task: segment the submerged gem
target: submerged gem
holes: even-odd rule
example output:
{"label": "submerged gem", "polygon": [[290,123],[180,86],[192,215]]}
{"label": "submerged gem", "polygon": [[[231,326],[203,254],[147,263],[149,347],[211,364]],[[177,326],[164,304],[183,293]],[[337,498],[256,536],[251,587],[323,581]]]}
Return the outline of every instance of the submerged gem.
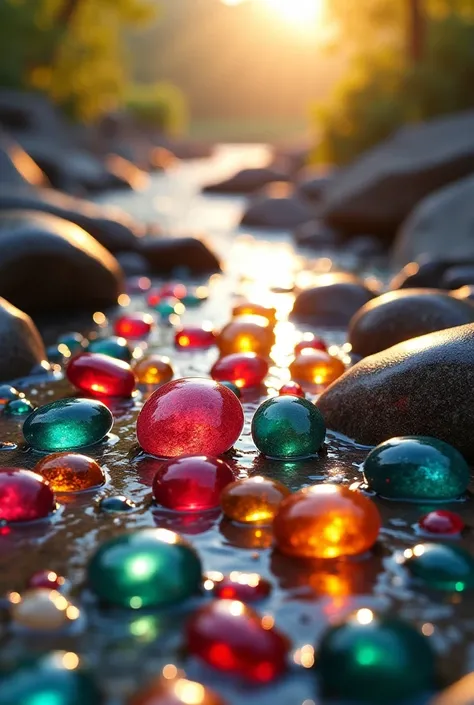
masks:
{"label": "submerged gem", "polygon": [[233,307],[232,316],[235,318],[252,315],[259,316],[266,319],[274,324],[276,321],[276,309],[272,307],[267,307],[260,304],[249,302],[244,302]]}
{"label": "submerged gem", "polygon": [[295,347],[294,351],[295,355],[300,354],[303,350],[308,349],[319,350],[327,353],[327,347],[324,341],[320,338],[311,333],[305,333],[303,338]]}
{"label": "submerged gem", "polygon": [[277,513],[280,505],[284,498],[290,494],[290,490],[283,484],[275,480],[259,476],[253,476],[244,480],[239,480],[227,486],[221,494],[221,506],[224,513],[227,517],[237,522],[261,524],[270,524]]}
{"label": "submerged gem", "polygon": [[46,517],[55,510],[55,498],[52,490],[46,481],[39,475],[30,471],[18,468],[0,468],[0,521],[15,522],[33,521]]}
{"label": "submerged gem", "polygon": [[411,576],[428,586],[439,590],[461,592],[465,590],[474,588],[474,558],[465,550],[459,546],[442,544],[427,543],[418,545],[411,549],[407,549],[404,553],[404,564]]}
{"label": "submerged gem", "polygon": [[95,460],[86,456],[80,454],[68,452],[62,452],[50,455],[42,459],[35,467],[35,472],[47,480],[54,491],[63,493],[76,492],[87,490],[98,487],[105,483],[105,476],[101,468]]}
{"label": "submerged gem", "polygon": [[242,397],[242,393],[238,386],[232,382],[225,380],[223,380],[219,382],[221,385],[226,387],[234,393],[239,399]]}
{"label": "submerged gem", "polygon": [[66,346],[72,356],[84,351],[88,346],[88,340],[81,334],[77,332],[70,332],[72,333],[67,333],[60,336],[57,341],[58,349],[61,346]]}
{"label": "submerged gem", "polygon": [[79,390],[98,395],[122,397],[130,397],[135,387],[135,376],[129,364],[123,361],[106,355],[95,353],[84,353],[73,358],[67,365],[66,372],[69,381]]}
{"label": "submerged gem", "polygon": [[99,504],[99,509],[107,513],[117,513],[128,512],[132,511],[136,509],[136,504],[131,500],[124,496],[121,495],[117,496],[112,496],[106,497],[101,500]]}

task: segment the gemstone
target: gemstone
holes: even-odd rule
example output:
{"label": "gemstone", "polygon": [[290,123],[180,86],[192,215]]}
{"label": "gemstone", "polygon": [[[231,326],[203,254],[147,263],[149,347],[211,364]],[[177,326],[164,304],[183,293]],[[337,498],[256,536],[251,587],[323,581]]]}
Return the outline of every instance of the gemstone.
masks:
{"label": "gemstone", "polygon": [[276,515],[282,501],[290,494],[290,490],[283,484],[275,480],[259,476],[253,476],[247,479],[237,481],[227,486],[221,494],[221,506],[224,513],[227,517],[235,521],[245,523],[270,524]]}
{"label": "gemstone", "polygon": [[162,297],[161,293],[159,288],[153,287],[149,292],[147,298],[147,302],[150,307],[154,308],[160,301]]}
{"label": "gemstone", "polygon": [[137,421],[137,439],[144,451],[159,457],[169,458],[184,455],[206,455],[217,456],[229,450],[238,439],[243,428],[244,416],[241,403],[231,391],[214,381],[198,378],[187,378],[172,381],[156,390],[146,402],[139,414]]}
{"label": "gemstone", "polygon": [[28,590],[22,594],[20,600],[15,600],[10,609],[12,620],[17,625],[31,630],[46,631],[52,631],[64,628],[80,616],[79,610],[57,591],[46,588],[37,588]]}
{"label": "gemstone", "polygon": [[260,386],[267,374],[269,367],[267,360],[255,353],[233,353],[220,358],[215,363],[211,369],[210,373],[212,378],[220,382],[226,381],[230,381],[240,388]]}
{"label": "gemstone", "polygon": [[264,683],[270,682],[285,671],[289,642],[273,625],[273,618],[265,616],[261,617],[253,610],[241,602],[232,600],[216,600],[197,610],[190,620],[187,627],[187,644],[189,652],[217,670],[237,675],[249,681]]}
{"label": "gemstone", "polygon": [[50,364],[63,364],[65,358],[69,358],[71,356],[69,350],[64,348],[64,346],[53,345],[46,348],[46,355],[47,359]]}
{"label": "gemstone", "polygon": [[186,286],[181,283],[175,283],[171,282],[163,285],[159,290],[162,297],[173,297],[179,299],[181,299],[186,296],[187,292]]}
{"label": "gemstone", "polygon": [[98,487],[104,484],[106,479],[103,471],[96,461],[89,457],[80,454],[68,452],[61,452],[50,455],[39,461],[35,468],[35,472],[46,480],[49,484],[53,491],[63,493],[78,492]]}
{"label": "gemstone", "polygon": [[150,333],[154,325],[154,319],[149,313],[129,313],[118,318],[114,324],[114,331],[117,336],[127,339],[142,339],[147,337]]}
{"label": "gemstone", "polygon": [[206,349],[214,345],[215,345],[215,335],[212,329],[209,329],[204,327],[192,327],[188,326],[177,331],[175,335],[175,346],[179,349]]}
{"label": "gemstone", "polygon": [[154,306],[155,310],[159,313],[161,317],[165,318],[170,316],[173,314],[181,315],[185,310],[184,305],[176,297],[168,296],[160,299],[158,303]]}
{"label": "gemstone", "polygon": [[73,358],[67,365],[66,374],[70,382],[79,390],[105,396],[130,397],[135,387],[135,376],[129,364],[123,361],[99,353],[84,353]]}
{"label": "gemstone", "polygon": [[97,353],[121,360],[129,363],[132,359],[132,352],[125,338],[114,336],[106,338],[99,338],[90,342],[88,351],[92,353]]}
{"label": "gemstone", "polygon": [[224,599],[237,600],[246,603],[260,600],[269,596],[271,592],[271,585],[269,581],[263,578],[257,573],[246,573],[238,571],[234,571],[227,575],[217,574],[217,576],[210,574],[207,578],[204,584],[205,588],[211,590],[214,597],[220,599]]}
{"label": "gemstone", "polygon": [[14,399],[6,403],[3,410],[4,415],[11,416],[23,416],[32,413],[36,408],[31,401],[25,398],[20,398],[18,399]]}
{"label": "gemstone", "polygon": [[324,697],[373,703],[402,702],[433,690],[436,686],[436,669],[435,656],[428,639],[408,623],[392,617],[377,617],[368,609],[360,609],[343,623],[329,628],[324,635],[318,648],[317,669]]}
{"label": "gemstone", "polygon": [[417,545],[412,549],[404,550],[404,565],[412,577],[424,583],[429,587],[440,590],[461,592],[474,587],[474,558],[465,550],[459,546],[443,544],[426,543]]}
{"label": "gemstone", "polygon": [[464,523],[461,517],[456,513],[446,510],[436,510],[430,512],[422,517],[419,521],[419,525],[420,529],[428,533],[447,535],[458,535],[464,530]]}
{"label": "gemstone", "polygon": [[291,381],[281,386],[279,393],[280,396],[294,396],[298,397],[305,398],[305,393],[301,386],[296,382]]}
{"label": "gemstone", "polygon": [[130,534],[121,535],[101,545],[90,561],[88,568],[88,583],[93,592],[104,602],[135,609],[160,606],[182,601],[191,596],[199,593],[202,581],[202,573],[200,559],[190,544],[177,534],[165,529],[142,529]]}
{"label": "gemstone", "polygon": [[322,484],[301,489],[284,500],[281,505],[273,523],[274,538],[278,549],[286,555],[304,558],[334,558],[360,554],[369,550],[376,542],[381,524],[381,518],[374,502],[359,492],[352,491],[341,485]]}
{"label": "gemstone", "polygon": [[99,509],[107,513],[115,513],[128,512],[132,511],[136,509],[136,505],[133,501],[128,498],[124,496],[118,495],[120,496],[114,496],[106,497],[101,500],[99,504]]}
{"label": "gemstone", "polygon": [[276,309],[272,307],[267,307],[260,304],[249,302],[244,302],[233,307],[232,312],[232,316],[235,318],[252,315],[259,316],[266,319],[273,324],[276,322]]}
{"label": "gemstone", "polygon": [[292,396],[279,396],[268,399],[259,406],[252,420],[251,431],[253,440],[259,451],[268,457],[279,459],[309,457],[316,454],[324,442],[326,430],[324,419],[318,408],[311,402],[303,398]]}
{"label": "gemstone", "polygon": [[244,318],[236,318],[226,325],[217,336],[216,341],[221,355],[228,355],[234,353],[245,353],[252,352],[264,356],[268,355],[274,343],[275,339],[273,331],[268,322],[261,319],[266,325]]}
{"label": "gemstone", "polygon": [[72,355],[74,355],[84,351],[88,346],[88,340],[81,334],[77,332],[72,332],[61,335],[57,340],[58,347],[61,346],[66,346],[66,347]]}
{"label": "gemstone", "polygon": [[224,701],[214,692],[201,684],[182,678],[176,677],[174,678],[164,677],[157,679],[140,691],[130,700],[129,705],[225,705]]}
{"label": "gemstone", "polygon": [[466,491],[469,481],[469,467],[461,454],[453,447],[441,440],[422,436],[406,436],[393,438],[380,444],[368,454],[363,467],[364,475],[370,489],[387,498],[402,500],[444,500],[456,499]]}
{"label": "gemstone", "polygon": [[344,373],[345,367],[342,361],[337,358],[331,356],[326,352],[309,348],[305,348],[301,353],[297,354],[294,360],[289,367],[292,378],[298,381],[318,385],[327,385],[334,381]]}
{"label": "gemstone", "polygon": [[55,571],[49,570],[42,570],[33,574],[28,581],[28,587],[33,589],[38,588],[46,588],[52,590],[59,590],[65,585],[65,578],[59,575]]}
{"label": "gemstone", "polygon": [[320,338],[311,333],[307,333],[303,335],[303,339],[295,346],[294,351],[295,356],[300,354],[304,349],[308,349],[319,350],[327,353],[327,347],[324,341]]}
{"label": "gemstone", "polygon": [[236,479],[228,464],[221,459],[204,456],[182,456],[177,458],[164,462],[157,472],[153,480],[153,495],[156,502],[167,508],[183,512],[203,511],[219,507],[219,501],[222,490]]}
{"label": "gemstone", "polygon": [[33,472],[18,468],[0,468],[0,521],[17,522],[34,521],[48,516],[55,508],[55,499],[52,490],[42,477]]}
{"label": "gemstone", "polygon": [[109,409],[101,402],[97,400],[76,398],[68,398],[52,402],[37,409],[27,417],[23,426],[23,434],[27,443],[37,450],[53,452],[63,450],[72,450],[95,444],[103,439],[109,432],[113,425],[113,417]]}
{"label": "gemstone", "polygon": [[201,305],[208,297],[209,293],[207,287],[203,286],[199,286],[194,289],[187,289],[186,295],[181,299],[183,303],[188,307],[196,307]]}
{"label": "gemstone", "polygon": [[24,397],[24,394],[19,392],[17,389],[7,384],[2,384],[0,387],[0,404],[4,404],[10,401],[18,399],[21,397]]}
{"label": "gemstone", "polygon": [[171,363],[168,357],[157,355],[150,355],[138,361],[134,367],[134,372],[137,379],[140,384],[150,384],[154,385],[163,384],[170,381],[173,377],[174,373]]}
{"label": "gemstone", "polygon": [[240,399],[242,395],[242,394],[238,386],[232,382],[225,380],[221,380],[220,383],[223,387],[224,386],[230,390]]}

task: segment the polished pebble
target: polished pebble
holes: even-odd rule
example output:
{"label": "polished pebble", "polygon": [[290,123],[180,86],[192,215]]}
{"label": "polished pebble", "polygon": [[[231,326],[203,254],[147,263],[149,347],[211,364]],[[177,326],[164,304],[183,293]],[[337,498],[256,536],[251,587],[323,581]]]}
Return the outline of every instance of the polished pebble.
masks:
{"label": "polished pebble", "polygon": [[462,547],[451,544],[424,543],[426,544],[419,544],[411,549],[406,549],[403,554],[403,563],[411,577],[427,587],[445,591],[460,592],[474,588],[474,558]]}
{"label": "polished pebble", "polygon": [[57,591],[46,588],[38,588],[28,590],[22,594],[19,600],[14,602],[10,608],[12,620],[17,626],[36,631],[53,631],[65,628],[80,617],[80,611]]}
{"label": "polished pebble", "polygon": [[211,369],[210,374],[213,379],[220,382],[228,381],[232,382],[239,388],[244,388],[260,386],[268,373],[269,365],[266,359],[255,353],[234,353],[222,357],[215,362]]}
{"label": "polished pebble", "polygon": [[0,521],[13,522],[24,522],[33,521],[47,517],[55,510],[56,506],[53,492],[49,485],[42,477],[31,471],[18,468],[8,468],[2,467],[0,471]]}
{"label": "polished pebble", "polygon": [[333,382],[344,373],[345,367],[342,361],[337,358],[333,357],[326,352],[309,348],[305,348],[297,355],[289,367],[292,378],[297,381],[303,383],[309,383],[313,385],[327,385]]}
{"label": "polished pebble", "polygon": [[170,317],[172,314],[181,315],[185,312],[185,308],[184,304],[177,298],[172,296],[167,296],[169,297],[164,297],[159,300],[153,308],[159,313],[162,318]]}
{"label": "polished pebble", "polygon": [[270,582],[257,573],[248,573],[237,571],[233,571],[229,575],[215,574],[208,574],[204,583],[204,587],[207,591],[211,591],[214,598],[237,600],[246,603],[257,601],[264,599],[270,595],[272,587]]}
{"label": "polished pebble", "polygon": [[430,534],[438,534],[448,536],[458,536],[463,530],[465,525],[461,517],[457,514],[448,510],[433,510],[419,519],[419,528],[423,531]]}
{"label": "polished pebble", "polygon": [[126,339],[122,337],[113,336],[106,338],[99,338],[90,342],[88,350],[91,353],[97,353],[121,360],[128,363],[132,360],[132,351]]}
{"label": "polished pebble", "polygon": [[174,371],[169,358],[161,355],[149,355],[136,362],[134,369],[135,376],[140,384],[149,384],[154,385],[163,384],[173,379]]}
{"label": "polished pebble", "polygon": [[114,332],[116,336],[124,338],[128,340],[138,340],[147,338],[154,326],[154,319],[149,313],[131,313],[122,316],[117,319],[114,324]]}
{"label": "polished pebble", "polygon": [[36,408],[31,401],[25,398],[18,398],[7,402],[4,407],[3,410],[4,415],[9,416],[25,416],[32,413]]}
{"label": "polished pebble", "polygon": [[301,386],[296,382],[291,382],[286,383],[282,385],[282,386],[279,390],[279,396],[295,396],[305,398],[305,393]]}
{"label": "polished pebble", "polygon": [[209,348],[215,345],[215,334],[211,328],[201,327],[194,327],[188,326],[182,328],[175,333],[175,345],[177,349],[184,350],[196,350]]}
{"label": "polished pebble", "polygon": [[106,355],[95,353],[84,353],[73,358],[67,365],[66,374],[70,382],[80,391],[87,392],[100,396],[130,397],[135,387],[135,376],[129,364],[123,361]]}
{"label": "polished pebble", "polygon": [[222,356],[234,353],[246,353],[250,352],[255,353],[264,357],[268,355],[275,341],[275,337],[272,329],[267,320],[262,319],[263,323],[258,323],[251,319],[243,318],[236,318],[226,325],[219,333],[216,340],[219,350]]}
{"label": "polished pebble", "polygon": [[238,522],[260,524],[271,524],[279,509],[281,502],[290,494],[290,490],[280,482],[259,476],[253,476],[247,479],[237,481],[227,486],[221,494],[221,507],[224,513],[228,518]]}
{"label": "polished pebble", "polygon": [[97,462],[88,456],[69,452],[61,452],[47,456],[38,462],[34,469],[36,473],[44,478],[55,492],[68,493],[84,491],[99,487],[105,483],[105,474]]}
{"label": "polished pebble", "polygon": [[130,512],[136,510],[136,504],[131,500],[124,496],[121,495],[117,496],[111,496],[101,499],[99,503],[99,509],[106,513],[117,513]]}

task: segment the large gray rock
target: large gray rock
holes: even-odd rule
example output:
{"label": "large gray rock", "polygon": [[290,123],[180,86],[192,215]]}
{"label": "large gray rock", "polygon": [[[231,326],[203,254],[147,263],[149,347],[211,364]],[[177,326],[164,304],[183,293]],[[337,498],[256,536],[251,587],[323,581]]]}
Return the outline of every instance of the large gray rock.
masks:
{"label": "large gray rock", "polygon": [[140,252],[145,259],[152,273],[159,274],[170,274],[179,270],[184,270],[189,274],[207,274],[220,271],[220,264],[218,258],[207,246],[203,241],[194,237],[185,237],[181,238],[146,238],[142,241]]}
{"label": "large gray rock", "polygon": [[404,290],[386,293],[370,301],[361,308],[350,321],[348,339],[354,353],[364,357],[388,348],[403,341],[433,332],[474,322],[474,306],[468,302],[455,298],[444,292],[430,289],[404,289]]}
{"label": "large gray rock", "polygon": [[[414,260],[418,260],[425,254],[434,259],[474,259],[474,173],[470,177],[461,180],[434,193],[421,201],[405,222],[397,236],[393,250],[393,262],[400,266]],[[474,121],[473,123],[473,139],[474,143]],[[474,172],[474,164],[470,171]]]}
{"label": "large gray rock", "polygon": [[[391,241],[398,228],[416,205],[429,194],[474,172],[474,110],[458,114],[403,129],[395,133],[391,138],[365,153],[351,165],[339,171],[324,192],[323,215],[330,225],[355,234],[370,232]],[[407,262],[414,257],[406,255],[402,262]]]}
{"label": "large gray rock", "polygon": [[469,459],[474,461],[474,436],[472,432],[474,421],[473,387],[474,383],[474,323],[415,338],[363,359],[332,384],[319,398],[317,405],[324,416],[328,428],[341,432],[363,444],[377,444],[395,436],[412,435],[432,436],[452,444]]}
{"label": "large gray rock", "polygon": [[346,326],[354,314],[365,304],[379,294],[374,289],[366,285],[363,280],[351,274],[335,274],[321,275],[316,286],[302,291],[296,298],[291,315],[293,319],[314,326]]}
{"label": "large gray rock", "polygon": [[[244,213],[241,220],[241,225],[252,226],[275,229],[283,229],[294,228],[314,218],[315,213],[312,208],[296,196],[291,194],[283,195],[273,195],[273,193],[264,193],[251,201]],[[278,183],[273,185],[278,187],[283,184]]]}
{"label": "large gray rock", "polygon": [[240,171],[229,178],[222,181],[207,185],[203,189],[204,192],[212,193],[235,194],[245,194],[252,193],[262,188],[270,183],[276,182],[289,181],[287,173],[270,168],[248,168]]}
{"label": "large gray rock", "polygon": [[122,272],[115,258],[87,233],[75,224],[48,214],[13,211],[0,216],[0,294],[23,310],[30,313],[78,310],[94,310],[114,305],[122,289]]}
{"label": "large gray rock", "polygon": [[42,339],[35,325],[29,316],[4,299],[0,298],[0,382],[28,375],[31,370],[47,358]]}

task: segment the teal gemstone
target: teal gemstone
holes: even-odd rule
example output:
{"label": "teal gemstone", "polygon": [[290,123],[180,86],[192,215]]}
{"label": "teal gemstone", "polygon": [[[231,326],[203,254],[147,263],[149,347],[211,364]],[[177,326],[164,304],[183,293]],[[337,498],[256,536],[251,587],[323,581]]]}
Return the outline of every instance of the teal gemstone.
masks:
{"label": "teal gemstone", "polygon": [[251,431],[254,442],[258,449],[266,456],[277,459],[294,458],[304,458],[314,455],[322,446],[325,436],[326,429],[324,419],[318,408],[312,403],[306,399],[292,396],[283,396],[269,399],[260,406],[253,417]]}
{"label": "teal gemstone", "polygon": [[175,308],[178,301],[175,299],[163,298],[154,306],[155,310],[163,317],[167,317],[175,313]]}
{"label": "teal gemstone", "polygon": [[443,501],[456,499],[466,491],[469,481],[469,467],[460,452],[446,442],[434,438],[421,436],[406,436],[393,438],[379,445],[369,453],[364,463],[363,472],[369,488],[386,498],[401,500],[428,500]]}
{"label": "teal gemstone", "polygon": [[102,545],[91,559],[88,568],[88,583],[93,592],[104,602],[134,609],[161,606],[179,602],[199,592],[202,582],[202,570],[199,557],[190,544],[174,532],[164,529],[143,529],[131,534],[126,534],[110,540]]}
{"label": "teal gemstone", "polygon": [[375,617],[370,610],[362,609],[344,623],[330,628],[325,634],[319,646],[316,667],[325,697],[370,703],[403,702],[407,699],[432,691],[436,684],[436,666],[434,653],[427,639],[409,624],[395,618]]}
{"label": "teal gemstone", "polygon": [[46,355],[49,363],[54,364],[62,364],[64,361],[64,350],[59,348],[57,344],[46,348]]}
{"label": "teal gemstone", "polygon": [[88,346],[88,342],[86,338],[77,332],[72,332],[60,336],[57,341],[57,345],[65,345],[73,355],[84,351]]}
{"label": "teal gemstone", "polygon": [[128,512],[132,511],[136,508],[136,504],[131,500],[124,496],[112,496],[103,498],[100,502],[99,505],[100,510],[107,513],[117,513]]}
{"label": "teal gemstone", "polygon": [[97,339],[90,342],[88,349],[89,352],[103,354],[129,363],[132,359],[132,352],[125,339],[120,337],[113,337]]}
{"label": "teal gemstone", "polygon": [[207,297],[203,298],[190,293],[181,298],[182,303],[187,307],[192,308],[202,305],[206,300]]}
{"label": "teal gemstone", "polygon": [[36,408],[28,399],[24,398],[9,400],[4,407],[3,411],[4,415],[13,416],[22,416],[27,414],[31,414]]}
{"label": "teal gemstone", "polygon": [[220,381],[221,385],[226,387],[232,391],[239,399],[242,395],[240,390],[233,382],[227,381]]}
{"label": "teal gemstone", "polygon": [[104,438],[109,432],[113,425],[113,417],[109,409],[101,402],[93,399],[67,398],[50,403],[39,408],[27,417],[23,426],[23,434],[27,443],[35,449],[45,451],[73,450],[95,444]]}
{"label": "teal gemstone", "polygon": [[426,543],[417,546],[404,552],[404,565],[412,577],[422,582],[427,586],[439,590],[461,592],[465,590],[474,588],[474,558],[465,550],[459,546],[443,544]]}

